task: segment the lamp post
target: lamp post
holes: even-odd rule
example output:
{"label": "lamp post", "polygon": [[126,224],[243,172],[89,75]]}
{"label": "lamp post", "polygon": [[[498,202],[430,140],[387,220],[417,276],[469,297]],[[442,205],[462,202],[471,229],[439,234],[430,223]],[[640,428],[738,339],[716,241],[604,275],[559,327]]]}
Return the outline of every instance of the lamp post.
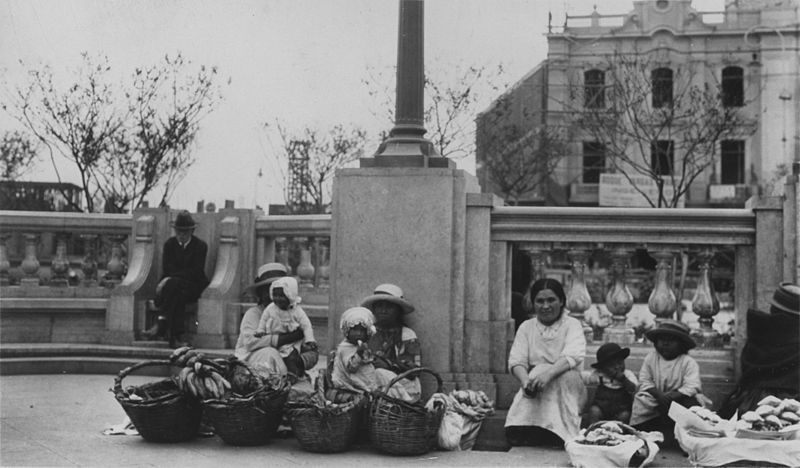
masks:
{"label": "lamp post", "polygon": [[424,125],[424,4],[423,0],[400,0],[399,8],[398,46],[396,84],[395,123],[387,138],[379,147],[373,158],[361,159],[361,167],[427,167],[450,168],[456,167],[453,162],[439,155],[431,141],[423,137],[426,132]]}

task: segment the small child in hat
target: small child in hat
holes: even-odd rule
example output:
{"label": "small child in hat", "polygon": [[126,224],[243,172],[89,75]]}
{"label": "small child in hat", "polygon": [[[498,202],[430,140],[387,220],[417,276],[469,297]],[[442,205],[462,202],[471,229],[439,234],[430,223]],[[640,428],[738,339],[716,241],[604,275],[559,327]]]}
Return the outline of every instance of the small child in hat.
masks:
{"label": "small child in hat", "polygon": [[[374,364],[374,353],[369,349],[368,341],[376,332],[373,313],[365,307],[354,307],[345,311],[341,318],[340,325],[344,338],[337,347],[334,357],[332,376],[332,382],[335,387],[361,392],[370,392],[384,386],[397,376],[394,372],[384,369],[376,368]],[[393,385],[387,393],[391,396],[406,401],[414,401],[402,385]]]}
{"label": "small child in hat", "polygon": [[298,288],[297,282],[293,277],[285,276],[273,281],[270,287],[270,295],[272,302],[264,310],[261,316],[257,330],[253,336],[260,337],[270,334],[277,334],[295,331],[299,329],[303,330],[303,339],[277,347],[278,351],[283,359],[289,373],[298,378],[303,377],[307,367],[301,355],[309,347],[317,348],[310,319],[299,305]]}
{"label": "small child in hat", "polygon": [[581,374],[585,384],[597,386],[592,404],[589,409],[588,420],[589,425],[601,420],[615,420],[628,423],[630,419],[633,396],[636,392],[638,381],[634,373],[626,369],[625,360],[630,354],[630,348],[622,348],[616,343],[606,343],[598,348],[596,355],[596,362],[590,366],[594,367],[594,371],[583,371]]}
{"label": "small child in hat", "polygon": [[656,328],[646,332],[646,336],[654,345],[655,349],[646,356],[639,374],[639,389],[634,398],[630,424],[641,430],[648,431],[656,430],[663,432],[666,439],[674,436],[674,423],[667,414],[672,401],[687,407],[699,405],[698,397],[701,392],[701,385],[699,365],[687,352],[696,346],[689,332],[689,327],[684,323],[674,320],[663,320]]}

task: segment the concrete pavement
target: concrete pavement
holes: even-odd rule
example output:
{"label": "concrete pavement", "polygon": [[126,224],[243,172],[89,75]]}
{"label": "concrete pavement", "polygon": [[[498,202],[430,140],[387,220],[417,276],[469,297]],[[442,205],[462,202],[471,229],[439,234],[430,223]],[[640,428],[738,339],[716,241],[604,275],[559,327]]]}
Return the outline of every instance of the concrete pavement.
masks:
{"label": "concrete pavement", "polygon": [[[145,442],[139,436],[103,435],[102,431],[109,426],[121,423],[126,415],[109,390],[113,385],[113,375],[87,375],[61,374],[57,375],[25,375],[5,376],[0,379],[0,466],[190,466],[194,468],[228,466],[349,466],[546,466],[569,467],[569,459],[563,450],[521,447],[513,448],[507,452],[491,452],[485,451],[453,452],[437,451],[418,457],[395,457],[382,454],[368,447],[362,447],[340,454],[315,454],[302,451],[295,439],[275,439],[267,445],[256,447],[234,447],[225,444],[216,437],[202,438],[179,444],[154,444]],[[679,452],[667,451],[658,454],[654,467],[692,466]],[[155,379],[151,377],[132,376],[125,379],[125,384],[137,385]]]}

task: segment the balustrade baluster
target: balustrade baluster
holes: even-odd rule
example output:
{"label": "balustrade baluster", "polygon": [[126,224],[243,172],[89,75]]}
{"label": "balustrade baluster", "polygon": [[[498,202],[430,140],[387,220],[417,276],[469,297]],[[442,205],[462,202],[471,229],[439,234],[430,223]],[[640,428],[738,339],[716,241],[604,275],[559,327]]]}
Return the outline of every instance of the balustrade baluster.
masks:
{"label": "balustrade baluster", "polygon": [[110,285],[114,286],[120,282],[125,272],[126,266],[122,257],[122,242],[125,238],[125,236],[110,236],[110,240],[112,244],[110,257],[107,263],[106,268],[107,272],[105,278]]}
{"label": "balustrade baluster", "polygon": [[95,286],[97,283],[97,264],[95,258],[95,243],[98,236],[94,234],[83,234],[80,236],[84,243],[85,254],[82,260],[81,269],[84,274],[82,285],[88,287]]}
{"label": "balustrade baluster", "polygon": [[315,272],[315,269],[311,262],[311,253],[309,246],[308,239],[303,237],[304,238],[298,238],[298,242],[300,250],[300,261],[297,267],[297,275],[299,279],[299,283],[302,285],[309,286],[313,285],[313,281]]}
{"label": "balustrade baluster", "polygon": [[665,249],[654,251],[651,255],[657,262],[654,287],[648,300],[648,306],[650,310],[656,317],[656,322],[673,318],[678,304],[672,285],[671,272],[672,274],[672,264],[674,260],[674,251]]}
{"label": "balustrade baluster", "polygon": [[698,316],[699,328],[692,330],[692,335],[699,347],[722,347],[722,337],[720,333],[713,329],[714,316],[719,312],[720,305],[711,280],[712,262],[714,254],[710,249],[705,249],[698,254],[698,263],[700,271],[700,275],[692,301],[692,311]]}
{"label": "balustrade baluster", "polygon": [[26,286],[38,286],[40,282],[38,274],[40,266],[40,263],[37,257],[37,250],[39,238],[39,235],[26,233],[23,236],[25,244],[25,257],[21,263],[20,267],[25,276],[21,281],[21,285]]}
{"label": "balustrade baluster", "polygon": [[323,243],[327,241],[320,241],[319,246],[320,249],[319,260],[318,276],[319,280],[319,287],[324,288],[328,288],[329,286],[330,273],[329,256],[329,247]]}
{"label": "balustrade baluster", "polygon": [[631,251],[623,248],[616,248],[611,253],[612,263],[611,268],[613,283],[605,298],[605,304],[612,316],[613,324],[603,331],[603,342],[614,342],[620,344],[631,344],[635,342],[635,331],[626,325],[627,315],[633,307],[634,299],[626,282],[626,275]]}
{"label": "balustrade baluster", "polygon": [[10,276],[9,272],[10,268],[10,262],[7,255],[7,241],[11,234],[3,233],[0,236],[0,285],[6,286],[10,284]]}
{"label": "balustrade baluster", "polygon": [[586,285],[585,277],[585,273],[588,257],[588,251],[583,249],[571,249],[566,253],[571,263],[571,272],[572,272],[570,284],[566,299],[567,299],[566,308],[570,311],[571,315],[581,321],[587,342],[591,342],[593,338],[593,329],[584,322],[584,312],[592,306],[592,300]]}
{"label": "balustrade baluster", "polygon": [[276,261],[282,264],[286,267],[288,276],[292,274],[292,269],[289,263],[289,254],[288,239],[284,237],[280,237],[275,240],[277,247]]}
{"label": "balustrade baluster", "polygon": [[61,287],[69,286],[67,275],[69,271],[69,261],[67,257],[67,241],[70,235],[67,233],[59,233],[56,237],[56,253],[51,262],[51,268],[52,276],[50,282],[50,286]]}

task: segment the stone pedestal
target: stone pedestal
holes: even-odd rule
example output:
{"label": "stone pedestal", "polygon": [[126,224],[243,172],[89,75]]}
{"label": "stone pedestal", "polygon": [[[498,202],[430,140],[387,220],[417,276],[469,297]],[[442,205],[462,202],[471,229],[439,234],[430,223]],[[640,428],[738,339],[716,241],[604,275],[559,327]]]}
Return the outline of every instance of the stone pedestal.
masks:
{"label": "stone pedestal", "polygon": [[357,305],[380,283],[394,283],[402,288],[408,300],[415,305],[417,311],[407,316],[407,325],[417,332],[422,345],[422,364],[440,373],[463,372],[465,329],[465,284],[466,230],[467,194],[479,192],[476,178],[460,170],[443,168],[373,167],[339,170],[334,183],[332,239],[330,314],[328,331],[330,343],[338,343],[342,338],[339,326],[342,311]]}

